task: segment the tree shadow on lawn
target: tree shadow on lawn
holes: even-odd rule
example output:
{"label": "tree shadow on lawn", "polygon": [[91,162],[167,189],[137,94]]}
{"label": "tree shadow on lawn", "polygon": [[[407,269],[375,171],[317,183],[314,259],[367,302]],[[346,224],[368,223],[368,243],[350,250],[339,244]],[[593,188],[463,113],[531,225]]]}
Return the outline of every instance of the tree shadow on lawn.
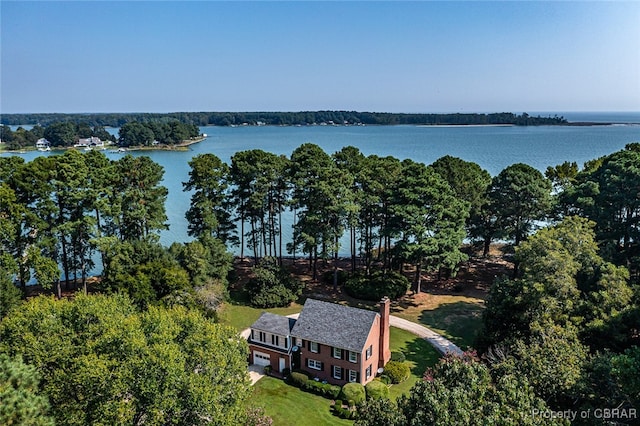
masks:
{"label": "tree shadow on lawn", "polygon": [[484,309],[483,305],[476,303],[459,301],[452,303],[442,304],[435,309],[422,311],[419,317],[420,324],[421,323],[446,337],[463,350],[475,344],[475,340],[482,327],[482,313]]}
{"label": "tree shadow on lawn", "polygon": [[402,350],[405,355],[407,361],[411,363],[412,365],[410,369],[412,375],[417,377],[422,378],[426,369],[436,364],[440,357],[440,353],[425,340],[421,338],[417,337],[413,340],[408,342]]}

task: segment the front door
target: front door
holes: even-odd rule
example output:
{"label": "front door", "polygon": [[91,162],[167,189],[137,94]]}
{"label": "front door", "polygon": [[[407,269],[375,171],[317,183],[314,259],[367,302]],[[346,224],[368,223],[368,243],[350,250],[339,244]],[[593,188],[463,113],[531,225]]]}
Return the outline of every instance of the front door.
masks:
{"label": "front door", "polygon": [[279,371],[281,374],[286,367],[285,358],[281,357],[279,359]]}

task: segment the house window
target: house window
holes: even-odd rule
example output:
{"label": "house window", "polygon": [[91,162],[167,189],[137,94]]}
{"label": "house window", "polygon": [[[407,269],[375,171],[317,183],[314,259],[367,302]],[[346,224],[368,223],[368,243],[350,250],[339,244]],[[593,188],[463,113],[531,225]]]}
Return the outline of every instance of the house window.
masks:
{"label": "house window", "polygon": [[366,351],[366,359],[368,360],[372,355],[372,345],[370,345]]}
{"label": "house window", "polygon": [[357,353],[355,352],[349,351],[349,361],[353,363],[356,363],[357,361]]}
{"label": "house window", "polygon": [[372,373],[372,367],[373,366],[369,365],[366,370],[366,379],[369,379],[371,377]]}
{"label": "house window", "polygon": [[279,336],[275,335],[272,335],[272,345],[279,346]]}
{"label": "house window", "polygon": [[357,382],[357,371],[351,370],[349,370],[349,382]]}
{"label": "house window", "polygon": [[322,368],[322,363],[319,361],[311,359],[308,359],[308,367],[317,370],[321,370]]}
{"label": "house window", "polygon": [[333,374],[332,372],[333,378],[340,380],[342,379],[342,368],[339,366],[335,366],[334,364],[333,369]]}
{"label": "house window", "polygon": [[287,337],[285,337],[284,344],[284,348],[287,349],[288,349],[289,345],[289,338]]}
{"label": "house window", "polygon": [[260,331],[259,334],[259,341],[262,342],[266,342],[266,334],[264,332]]}
{"label": "house window", "polygon": [[309,348],[311,352],[315,353],[319,353],[318,343],[316,342],[309,342]]}
{"label": "house window", "polygon": [[335,358],[340,359],[342,358],[342,350],[339,348],[334,347],[332,356]]}

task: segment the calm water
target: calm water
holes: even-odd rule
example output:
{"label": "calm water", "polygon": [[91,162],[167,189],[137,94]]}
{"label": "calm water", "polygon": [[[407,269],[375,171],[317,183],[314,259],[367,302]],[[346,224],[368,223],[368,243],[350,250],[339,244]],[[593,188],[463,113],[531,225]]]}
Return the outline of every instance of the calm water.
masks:
{"label": "calm water", "polygon": [[[520,162],[526,163],[542,171],[565,161],[574,161],[581,165],[586,161],[620,150],[630,142],[640,142],[640,125],[614,125],[607,126],[572,127],[568,126],[518,127],[441,127],[395,126],[335,127],[329,126],[281,127],[202,127],[201,131],[208,135],[207,140],[192,146],[188,152],[170,152],[164,151],[136,153],[132,155],[148,155],[165,169],[164,185],[170,189],[166,205],[170,229],[161,233],[161,242],[166,245],[190,240],[184,215],[190,201],[190,194],[182,191],[182,182],[187,181],[189,168],[188,162],[193,156],[203,153],[213,153],[229,164],[232,154],[242,150],[259,149],[278,154],[290,155],[294,149],[303,143],[309,142],[317,144],[330,154],[350,145],[357,147],[366,155],[393,156],[402,160],[407,158],[428,164],[447,154],[477,163],[494,176],[509,165]],[[632,122],[640,123],[640,113],[627,113],[622,115],[570,114],[559,114],[572,121]],[[21,155],[28,161],[39,155],[50,155],[50,153],[29,152]],[[290,225],[285,227],[285,239],[291,236]],[[117,159],[121,154],[107,153],[110,158]]]}

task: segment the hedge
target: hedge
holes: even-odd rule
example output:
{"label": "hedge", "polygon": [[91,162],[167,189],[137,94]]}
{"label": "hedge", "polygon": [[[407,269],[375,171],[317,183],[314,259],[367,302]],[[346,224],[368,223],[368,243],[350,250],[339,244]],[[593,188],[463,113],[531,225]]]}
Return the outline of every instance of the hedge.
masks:
{"label": "hedge", "polygon": [[341,389],[339,386],[326,383],[319,382],[312,379],[308,379],[303,385],[302,388],[305,390],[327,398],[334,399],[338,397],[340,393]]}

